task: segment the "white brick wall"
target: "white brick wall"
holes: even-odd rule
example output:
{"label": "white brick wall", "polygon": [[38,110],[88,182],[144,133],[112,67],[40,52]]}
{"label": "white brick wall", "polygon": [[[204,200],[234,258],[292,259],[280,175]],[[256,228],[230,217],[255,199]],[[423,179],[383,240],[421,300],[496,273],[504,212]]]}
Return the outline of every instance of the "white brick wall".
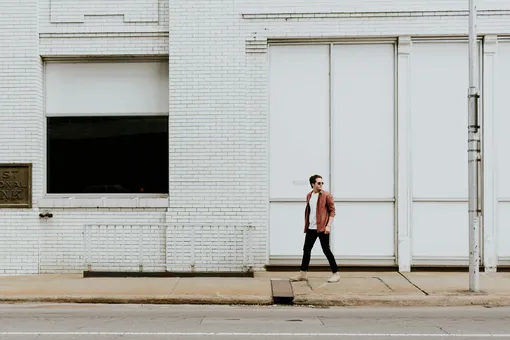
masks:
{"label": "white brick wall", "polygon": [[158,23],[158,0],[147,0],[143,1],[133,0],[125,0],[121,1],[115,0],[93,0],[85,1],[50,0],[50,19],[51,23],[84,23],[87,16],[122,16],[123,22],[154,23]]}
{"label": "white brick wall", "polygon": [[95,0],[91,1],[49,0],[39,0],[40,16],[39,15],[41,55],[46,56],[120,55],[168,55],[168,1],[158,0]]}
{"label": "white brick wall", "polygon": [[40,14],[39,18],[40,26],[40,33],[65,33],[69,34],[90,33],[143,32],[168,32],[168,1],[160,0],[89,0],[85,1],[75,0],[39,0]]}
{"label": "white brick wall", "polygon": [[[83,229],[83,253],[79,254],[78,267],[85,262],[85,269],[95,271],[107,271],[118,270],[139,271],[140,267],[145,271],[162,271],[166,270],[174,272],[191,271],[205,272],[210,271],[243,271],[252,266],[251,228],[220,225],[174,225],[163,223],[140,223],[131,224],[125,221],[122,225],[105,222],[98,224],[87,224]],[[67,245],[70,253],[79,248],[79,242],[73,242]],[[68,269],[69,259],[60,258],[56,260],[66,266],[64,270]],[[58,270],[59,267],[52,264],[49,271]]]}
{"label": "white brick wall", "polygon": [[[33,192],[36,197],[42,194],[42,164],[43,159],[42,148],[43,143],[42,116],[42,71],[40,58],[38,52],[38,17],[37,2],[33,0],[0,1],[0,163],[16,162],[21,163],[33,163]],[[28,209],[18,210],[0,210],[0,274],[36,273],[38,269],[38,228],[36,222],[37,213]]]}
{"label": "white brick wall", "polygon": [[[40,269],[41,273],[63,272],[73,273],[82,271],[84,262],[83,226],[86,224],[131,225],[153,223],[155,224],[164,223],[165,213],[165,209],[152,209],[148,208],[142,209],[111,208],[95,209],[88,208],[86,209],[51,209],[54,217],[37,223],[40,229]],[[111,262],[114,262],[116,254],[111,254]],[[138,236],[137,234],[133,240],[137,240]]]}
{"label": "white brick wall", "polygon": [[[340,12],[344,11],[353,12],[380,12],[403,11],[432,11],[455,10],[468,10],[468,1],[462,0],[359,0],[345,0],[341,1],[327,0],[278,0],[272,1],[270,0],[258,1],[245,0],[242,9],[246,10],[269,13],[274,13],[278,12],[289,13],[298,12],[302,13],[323,12]],[[478,0],[478,9],[508,9],[510,6],[509,2],[505,0]]]}
{"label": "white brick wall", "polygon": [[166,224],[97,224],[87,224],[84,228],[84,259],[87,270],[97,271],[102,270],[110,271],[114,270],[135,271],[139,271],[141,266],[144,271],[162,271],[166,269],[166,258],[167,242],[166,233],[167,229]]}
{"label": "white brick wall", "polygon": [[0,275],[31,274],[38,273],[39,251],[39,230],[37,220],[37,214],[35,211],[7,212],[0,210]]}
{"label": "white brick wall", "polygon": [[[92,1],[66,0],[0,0],[0,162],[34,162],[34,208],[30,210],[0,210],[0,274],[48,272],[74,272],[82,270],[82,226],[87,223],[173,223],[243,225],[250,222],[257,227],[254,238],[256,264],[259,269],[265,264],[267,255],[268,194],[267,71],[266,39],[304,38],[374,37],[408,35],[467,35],[467,1],[463,0],[344,0],[242,0],[96,0]],[[42,70],[39,55],[46,57],[105,55],[167,55],[170,59],[170,207],[166,209],[52,209],[53,219],[41,222],[37,202],[44,194],[44,143]],[[481,33],[510,34],[510,0],[480,0],[479,29]],[[498,10],[498,15],[489,18],[487,10]],[[392,12],[383,16],[375,12]]]}
{"label": "white brick wall", "polygon": [[259,268],[266,262],[266,200],[260,199],[266,185],[264,165],[260,168],[251,167],[251,158],[258,157],[254,153],[264,150],[264,145],[260,144],[261,149],[257,151],[257,145],[248,145],[251,141],[253,128],[250,124],[246,103],[246,87],[245,34],[240,15],[239,1],[208,1],[200,0],[191,2],[171,0],[170,7],[169,56],[170,64],[170,110],[172,118],[170,124],[170,200],[175,203],[169,208],[168,219],[169,223],[185,223],[244,224],[250,221],[259,228],[254,234],[256,262]]}
{"label": "white brick wall", "polygon": [[91,55],[97,56],[126,55],[146,56],[149,55],[163,56],[168,54],[168,33],[117,33],[102,37],[97,37],[87,34],[81,34],[77,36],[73,36],[58,34],[47,34],[41,35],[40,44],[40,54],[47,57],[78,56]]}

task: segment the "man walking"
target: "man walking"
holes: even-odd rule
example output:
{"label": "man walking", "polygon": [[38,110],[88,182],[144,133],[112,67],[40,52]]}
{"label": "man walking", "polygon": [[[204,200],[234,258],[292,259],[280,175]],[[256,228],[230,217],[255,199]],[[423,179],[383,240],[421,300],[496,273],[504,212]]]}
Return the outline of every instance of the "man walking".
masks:
{"label": "man walking", "polygon": [[307,196],[306,200],[305,215],[305,226],[304,231],[306,234],[304,245],[302,262],[299,275],[291,278],[291,281],[300,281],[307,280],[307,273],[311,255],[311,252],[317,238],[319,238],[323,252],[327,258],[332,271],[333,275],[327,282],[339,282],[340,276],[335,259],[330,249],[330,239],[331,225],[336,214],[334,200],[330,193],[322,189],[324,183],[322,177],[318,175],[312,175],[309,180],[312,190]]}

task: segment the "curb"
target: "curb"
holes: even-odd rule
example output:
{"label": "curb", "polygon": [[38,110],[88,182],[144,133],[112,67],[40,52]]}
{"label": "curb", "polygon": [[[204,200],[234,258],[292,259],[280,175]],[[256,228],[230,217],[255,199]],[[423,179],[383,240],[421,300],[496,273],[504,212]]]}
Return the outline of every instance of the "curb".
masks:
{"label": "curb", "polygon": [[510,296],[497,296],[493,295],[489,296],[468,296],[464,295],[460,296],[432,296],[400,295],[378,296],[331,296],[327,297],[323,296],[296,296],[294,299],[294,305],[307,306],[317,306],[330,307],[328,306],[349,307],[361,306],[370,307],[452,307],[475,306],[498,307],[506,307],[510,306]]}
{"label": "curb", "polygon": [[[351,295],[335,296],[299,295],[294,297],[292,305],[297,306],[340,307],[454,307],[473,306],[496,307],[510,307],[510,296],[482,296],[478,295],[470,296],[466,295],[450,296],[427,296],[405,295],[373,296],[355,296]],[[269,296],[213,296],[191,295],[159,296],[94,296],[32,296],[0,297],[0,304],[48,303],[100,304],[153,304],[182,305],[241,305],[264,306],[274,305],[273,298]]]}
{"label": "curb", "polygon": [[212,296],[190,295],[176,295],[174,296],[166,296],[162,297],[154,296],[119,296],[115,297],[101,296],[29,296],[7,297],[0,297],[0,303],[7,304],[38,303],[66,303],[89,304],[174,304],[227,305],[273,305],[272,297],[250,296]]}

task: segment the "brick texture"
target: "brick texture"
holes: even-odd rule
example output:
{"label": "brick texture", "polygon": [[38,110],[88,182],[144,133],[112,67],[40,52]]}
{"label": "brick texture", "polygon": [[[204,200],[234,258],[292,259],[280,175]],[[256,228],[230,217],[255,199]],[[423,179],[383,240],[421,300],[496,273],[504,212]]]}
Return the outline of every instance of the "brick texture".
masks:
{"label": "brick texture", "polygon": [[[235,226],[187,225],[175,225],[160,223],[128,224],[109,224],[105,222],[99,224],[89,224],[83,227],[83,251],[77,258],[77,268],[84,263],[87,270],[122,270],[137,271],[142,267],[144,271],[162,271],[166,270],[175,272],[186,271],[240,271],[250,266],[252,257],[249,251],[250,247],[249,229]],[[81,247],[79,243],[69,240],[71,244],[65,243],[70,253]],[[56,261],[58,270],[58,261],[69,268],[69,259],[61,258]],[[55,269],[55,261],[52,261],[49,269]]]}
{"label": "brick texture", "polygon": [[49,0],[50,4],[50,19],[52,23],[84,23],[87,16],[122,16],[124,22],[146,22],[151,23],[158,22],[158,0],[147,0],[143,1],[135,0],[125,0],[121,1],[115,0],[93,0],[85,1]]}
{"label": "brick texture", "polygon": [[123,55],[168,55],[168,32],[169,26],[168,1],[160,0],[104,0],[84,1],[52,0],[39,0],[40,52],[43,56]]}
{"label": "brick texture", "polygon": [[[89,1],[67,0],[0,0],[0,162],[30,162],[34,164],[34,208],[25,210],[0,210],[0,274],[79,272],[83,270],[84,224],[133,225],[144,223],[179,225],[254,225],[253,250],[256,269],[262,269],[267,260],[268,194],[267,40],[287,38],[396,37],[403,35],[426,36],[467,35],[467,0],[344,0],[271,0],[116,0]],[[40,221],[38,202],[44,195],[45,174],[44,170],[45,134],[44,129],[42,65],[40,57],[97,56],[137,56],[169,54],[170,116],[170,204],[168,208],[120,208],[116,209],[68,208],[51,209],[54,219]],[[481,34],[510,35],[510,2],[501,0],[481,0],[478,5],[481,12],[478,28]],[[108,266],[129,258],[129,247],[111,253]],[[239,264],[234,254],[227,258],[209,262],[208,269],[222,261],[234,268]],[[161,259],[162,245],[156,240],[149,258]],[[226,243],[225,254],[232,249],[239,253],[238,245]],[[208,234],[204,239],[219,240]],[[107,252],[98,254],[108,259]]]}
{"label": "brick texture", "polygon": [[[38,17],[37,2],[33,0],[24,0],[10,1],[0,1],[0,163],[33,163],[33,192],[35,196],[42,196],[43,164],[42,95],[42,66],[38,51]],[[38,228],[35,211],[27,209],[19,210],[0,210],[0,274],[34,273],[38,272]]]}
{"label": "brick texture", "polygon": [[72,1],[66,0],[39,0],[40,14],[39,18],[40,26],[40,33],[65,33],[69,34],[92,33],[135,32],[168,32],[168,1],[162,0],[96,0],[82,1],[76,0]]}
{"label": "brick texture", "polygon": [[[85,225],[100,225],[111,228],[116,225],[123,226],[134,226],[142,224],[156,224],[164,223],[165,209],[129,209],[123,208],[89,209],[51,209],[54,217],[48,220],[43,220],[37,223],[40,228],[40,273],[52,273],[56,272],[71,273],[79,272],[85,269],[85,247],[84,230]],[[129,237],[124,237],[119,231],[117,243],[112,242],[111,233],[105,232],[102,236],[95,238],[96,243],[91,244],[95,258],[100,258],[104,264],[111,264],[110,268],[99,267],[99,269],[113,269],[115,265],[126,261],[133,256],[132,252],[138,243],[139,237],[138,233]],[[148,252],[157,254],[158,250],[152,242],[143,242],[152,246],[145,248]],[[157,236],[157,230],[144,235],[154,240]],[[124,267],[123,270],[134,270],[129,267]],[[124,247],[119,247],[121,242]]]}
{"label": "brick texture", "polygon": [[84,35],[76,36],[67,36],[63,37],[57,34],[45,34],[40,40],[40,52],[43,56],[48,57],[77,56],[112,56],[127,55],[146,56],[150,55],[165,56],[168,54],[168,35],[164,33],[163,34],[119,33],[104,37],[96,37]]}
{"label": "brick texture", "polygon": [[[245,0],[242,8],[245,10],[249,9],[251,11],[272,13],[277,12],[289,13],[298,12],[303,12],[307,13],[320,11],[329,12],[343,11],[356,12],[380,12],[403,11],[433,11],[456,10],[468,10],[468,1],[462,0],[429,0],[425,1],[419,0],[345,0],[341,1],[327,0],[320,0],[316,1],[310,0],[285,0],[269,1],[271,0],[259,1]],[[479,9],[508,9],[510,5],[507,0],[479,0],[477,5]]]}

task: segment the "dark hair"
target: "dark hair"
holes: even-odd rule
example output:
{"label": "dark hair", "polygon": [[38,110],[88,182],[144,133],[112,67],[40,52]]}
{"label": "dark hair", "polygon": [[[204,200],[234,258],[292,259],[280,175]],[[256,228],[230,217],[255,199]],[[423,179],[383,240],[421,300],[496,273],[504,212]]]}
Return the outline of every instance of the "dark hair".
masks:
{"label": "dark hair", "polygon": [[309,182],[311,186],[312,188],[313,186],[313,184],[317,182],[315,181],[319,178],[323,179],[322,178],[322,176],[316,174],[314,175],[309,178]]}

